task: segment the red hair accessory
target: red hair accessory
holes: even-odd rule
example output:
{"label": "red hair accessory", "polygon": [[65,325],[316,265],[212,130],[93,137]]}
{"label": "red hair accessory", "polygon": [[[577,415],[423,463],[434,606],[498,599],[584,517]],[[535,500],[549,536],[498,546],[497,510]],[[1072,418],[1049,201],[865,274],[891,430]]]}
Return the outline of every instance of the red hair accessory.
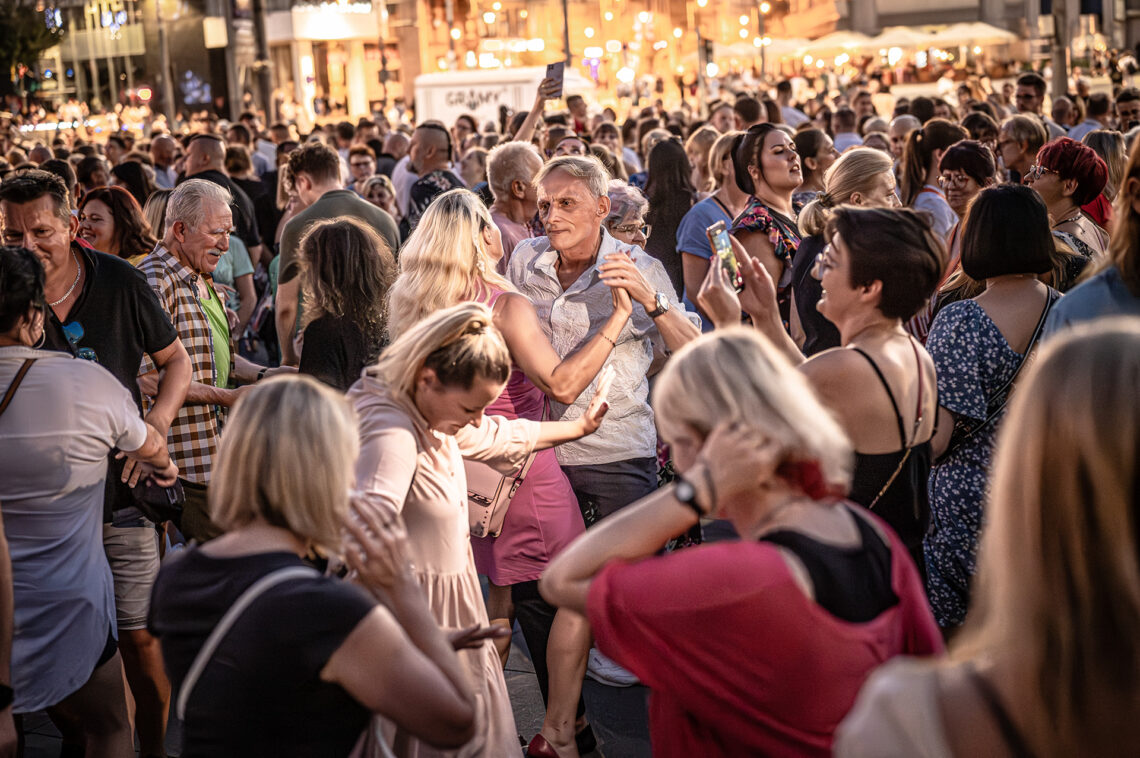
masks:
{"label": "red hair accessory", "polygon": [[842,497],[845,493],[828,484],[817,461],[800,461],[783,462],[776,470],[776,474],[801,490],[814,500],[822,500],[834,497]]}

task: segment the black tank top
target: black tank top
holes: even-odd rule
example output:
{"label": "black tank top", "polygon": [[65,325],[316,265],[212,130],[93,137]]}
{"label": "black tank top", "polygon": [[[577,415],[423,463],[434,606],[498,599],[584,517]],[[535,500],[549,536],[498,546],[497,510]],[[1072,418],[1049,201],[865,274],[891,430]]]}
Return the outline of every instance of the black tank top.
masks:
{"label": "black tank top", "polygon": [[918,406],[914,428],[908,444],[904,423],[893,393],[883,374],[873,359],[858,347],[852,348],[870,363],[888,395],[896,418],[902,448],[894,452],[878,454],[856,453],[852,484],[849,496],[851,500],[871,510],[886,522],[900,537],[923,575],[922,542],[929,526],[930,514],[927,485],[932,458],[930,440],[915,445],[915,440],[923,418],[922,366],[912,337],[911,344],[914,350],[920,376]]}
{"label": "black tank top", "polygon": [[804,566],[811,579],[816,603],[835,617],[851,623],[867,623],[899,602],[891,583],[892,559],[890,547],[864,517],[843,505],[853,518],[860,534],[860,545],[853,547],[841,547],[821,542],[801,533],[789,530],[774,531],[764,535],[759,539],[783,547],[792,552]]}

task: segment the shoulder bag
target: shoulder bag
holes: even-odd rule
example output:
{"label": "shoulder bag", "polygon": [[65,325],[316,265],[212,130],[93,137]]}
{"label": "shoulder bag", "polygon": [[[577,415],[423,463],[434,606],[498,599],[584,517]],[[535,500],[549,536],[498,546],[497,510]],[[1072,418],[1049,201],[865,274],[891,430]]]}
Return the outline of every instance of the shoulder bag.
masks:
{"label": "shoulder bag", "polygon": [[1051,308],[1061,294],[1050,288],[1049,297],[1021,360],[1011,376],[990,399],[987,405],[987,414],[984,420],[971,419],[966,417],[956,416],[954,426],[948,448],[935,463],[936,465],[947,460],[975,435],[990,427],[1002,413],[1009,398],[1015,381],[1025,366],[1030,362]]}
{"label": "shoulder bag", "polygon": [[[470,532],[473,537],[497,537],[501,533],[508,506],[528,474],[536,455],[536,451],[530,454],[521,468],[512,474],[504,476],[488,464],[464,458],[464,466],[466,474]],[[540,422],[548,417],[548,401],[544,401],[544,407]]]}
{"label": "shoulder bag", "polygon": [[4,413],[11,402],[15,393],[25,377],[28,371],[37,359],[31,358],[25,360],[17,372],[0,402],[0,416]]}

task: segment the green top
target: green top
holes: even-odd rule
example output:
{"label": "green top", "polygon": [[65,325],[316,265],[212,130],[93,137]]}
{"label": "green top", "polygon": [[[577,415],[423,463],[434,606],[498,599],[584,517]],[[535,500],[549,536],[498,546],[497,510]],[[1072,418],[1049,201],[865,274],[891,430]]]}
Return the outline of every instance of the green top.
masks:
{"label": "green top", "polygon": [[209,289],[210,294],[208,298],[200,298],[211,329],[215,366],[216,386],[220,388],[228,388],[231,359],[231,354],[229,342],[230,333],[228,321],[225,309],[211,285]]}

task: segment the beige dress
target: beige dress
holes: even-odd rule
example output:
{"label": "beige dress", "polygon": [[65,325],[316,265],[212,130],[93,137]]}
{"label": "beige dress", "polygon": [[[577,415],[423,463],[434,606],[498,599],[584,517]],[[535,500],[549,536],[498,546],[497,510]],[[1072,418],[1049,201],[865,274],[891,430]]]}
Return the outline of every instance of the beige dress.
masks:
{"label": "beige dress", "polygon": [[[357,486],[371,506],[400,512],[408,530],[409,557],[437,622],[446,629],[489,624],[470,546],[464,457],[482,461],[509,473],[521,466],[534,447],[540,426],[534,421],[485,417],[478,428],[468,426],[454,436],[434,432],[411,402],[391,397],[381,381],[366,375],[351,388],[347,396],[359,415],[361,450],[356,469]],[[480,648],[460,652],[476,691],[476,736],[460,750],[442,751],[411,739],[408,749],[397,739],[399,754],[421,758],[426,756],[493,757],[518,755],[520,747],[501,664],[492,642],[486,641]]]}

